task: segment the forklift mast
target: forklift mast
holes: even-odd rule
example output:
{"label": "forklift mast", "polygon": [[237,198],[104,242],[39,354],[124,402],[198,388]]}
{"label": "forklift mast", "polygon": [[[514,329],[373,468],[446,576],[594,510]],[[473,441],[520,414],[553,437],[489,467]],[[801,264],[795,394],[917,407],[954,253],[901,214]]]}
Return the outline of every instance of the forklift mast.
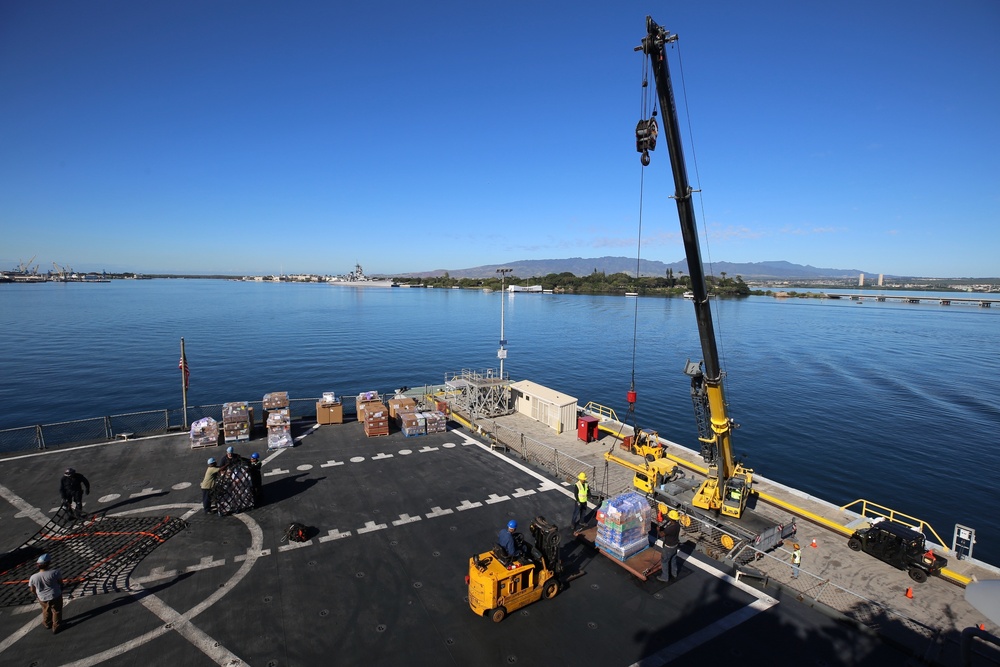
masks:
{"label": "forklift mast", "polygon": [[[663,120],[675,188],[674,197],[677,207],[687,262],[704,364],[688,364],[685,372],[691,377],[693,397],[697,416],[700,403],[705,408],[699,429],[699,439],[702,443],[702,455],[710,467],[709,478],[696,496],[695,504],[710,509],[722,509],[723,494],[731,479],[748,473],[734,461],[732,446],[733,423],[727,413],[720,362],[697,233],[696,223],[680,135],[676,108],[665,47],[678,39],[647,16],[647,35],[635,50],[641,50],[649,57]],[[643,152],[643,164],[648,164],[648,153]]]}

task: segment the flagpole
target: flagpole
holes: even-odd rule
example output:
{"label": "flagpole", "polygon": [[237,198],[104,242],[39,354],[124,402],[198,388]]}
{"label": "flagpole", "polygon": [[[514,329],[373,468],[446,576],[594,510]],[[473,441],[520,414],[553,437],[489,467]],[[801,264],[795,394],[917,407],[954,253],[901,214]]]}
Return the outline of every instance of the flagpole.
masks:
{"label": "flagpole", "polygon": [[188,430],[187,400],[187,373],[184,337],[181,337],[180,342],[180,355],[181,361],[179,365],[181,372],[182,387],[183,407],[183,425],[185,430]]}

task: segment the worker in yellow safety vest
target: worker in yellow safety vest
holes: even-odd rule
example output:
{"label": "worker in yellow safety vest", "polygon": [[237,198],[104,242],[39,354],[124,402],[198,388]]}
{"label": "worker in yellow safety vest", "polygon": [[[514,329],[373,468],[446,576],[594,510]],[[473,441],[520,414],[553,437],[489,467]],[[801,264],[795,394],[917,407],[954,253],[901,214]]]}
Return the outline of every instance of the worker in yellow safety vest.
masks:
{"label": "worker in yellow safety vest", "polygon": [[589,487],[587,483],[587,477],[585,473],[581,472],[578,476],[578,480],[575,485],[574,508],[572,522],[572,529],[574,533],[586,527],[587,519]]}

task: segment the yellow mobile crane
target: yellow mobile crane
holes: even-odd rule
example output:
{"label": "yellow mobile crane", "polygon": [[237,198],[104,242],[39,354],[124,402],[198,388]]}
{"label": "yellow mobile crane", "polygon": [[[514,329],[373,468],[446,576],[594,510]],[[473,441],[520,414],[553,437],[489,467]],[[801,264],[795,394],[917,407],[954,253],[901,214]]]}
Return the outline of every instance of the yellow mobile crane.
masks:
{"label": "yellow mobile crane", "polygon": [[[734,460],[732,446],[732,434],[735,424],[728,414],[723,387],[723,373],[721,369],[699,245],[695,218],[678,125],[677,115],[665,47],[678,39],[647,16],[647,35],[635,50],[644,52],[649,58],[660,106],[664,116],[665,130],[675,188],[674,197],[678,211],[704,362],[688,362],[685,372],[691,379],[691,392],[698,424],[702,455],[709,468],[708,476],[695,493],[692,503],[695,507],[720,512],[724,515],[739,518],[745,510],[748,497],[752,490],[752,471]],[[637,151],[641,153],[643,165],[649,165],[649,151],[654,149],[658,130],[655,109],[649,119],[640,120],[636,130]]]}

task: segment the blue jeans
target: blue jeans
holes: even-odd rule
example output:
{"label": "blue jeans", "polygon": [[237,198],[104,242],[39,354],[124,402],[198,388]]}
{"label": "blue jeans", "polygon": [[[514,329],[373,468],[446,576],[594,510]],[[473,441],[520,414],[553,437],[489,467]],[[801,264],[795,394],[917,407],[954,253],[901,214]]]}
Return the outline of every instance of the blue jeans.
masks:
{"label": "blue jeans", "polygon": [[680,546],[669,547],[663,546],[661,554],[661,576],[668,579],[674,579],[678,577],[680,561],[677,555]]}

